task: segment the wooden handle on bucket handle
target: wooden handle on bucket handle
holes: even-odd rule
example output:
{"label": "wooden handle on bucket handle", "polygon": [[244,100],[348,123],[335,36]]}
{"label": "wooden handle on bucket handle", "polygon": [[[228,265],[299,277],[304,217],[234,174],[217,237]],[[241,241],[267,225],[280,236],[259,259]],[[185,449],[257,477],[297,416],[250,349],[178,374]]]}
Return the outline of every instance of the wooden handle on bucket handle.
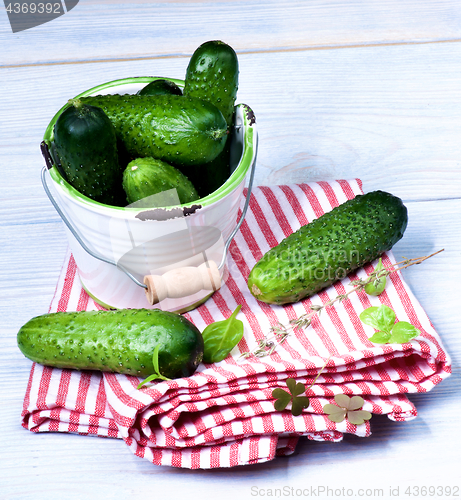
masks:
{"label": "wooden handle on bucket handle", "polygon": [[218,290],[221,286],[221,278],[217,264],[213,261],[208,261],[197,267],[184,267],[168,271],[162,275],[146,275],[144,278],[144,283],[147,287],[145,291],[148,302],[152,305],[156,304],[167,298],[179,298],[191,295],[203,289],[213,291]]}

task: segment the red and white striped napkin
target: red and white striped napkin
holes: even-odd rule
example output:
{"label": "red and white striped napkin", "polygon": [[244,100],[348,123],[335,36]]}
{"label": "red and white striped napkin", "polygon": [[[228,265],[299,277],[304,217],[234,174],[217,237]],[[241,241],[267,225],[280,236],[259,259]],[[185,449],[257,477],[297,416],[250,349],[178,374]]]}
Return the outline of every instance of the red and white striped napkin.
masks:
{"label": "red and white striped napkin", "polygon": [[[245,326],[244,337],[228,358],[219,363],[201,366],[192,377],[160,382],[138,391],[139,378],[116,374],[55,369],[33,363],[24,402],[22,426],[34,432],[58,431],[123,439],[133,453],[155,464],[195,469],[225,467],[264,462],[293,452],[300,437],[321,441],[340,441],[345,433],[366,437],[370,435],[372,420],[359,425],[331,422],[323,412],[323,405],[332,402],[335,394],[361,395],[365,402],[363,408],[375,414],[387,414],[392,420],[403,421],[416,417],[416,410],[405,394],[428,391],[452,373],[450,359],[428,317],[398,272],[392,274],[385,292],[376,298],[362,292],[352,293],[350,298],[322,311],[304,331],[297,330],[268,357],[240,357],[241,353],[254,350],[259,342],[277,322],[284,324],[308,311],[311,305],[324,303],[350,290],[350,281],[367,275],[377,262],[370,264],[315,296],[293,305],[271,306],[259,302],[249,293],[246,283],[250,270],[263,254],[295,230],[336,206],[362,192],[360,180],[338,181],[254,188],[245,220],[231,245],[227,261],[228,275],[224,286],[201,306],[185,315],[202,331],[210,323],[228,318],[238,304],[243,305],[239,315]],[[419,337],[404,345],[378,345],[367,341],[374,331],[359,320],[359,314],[366,308],[382,303],[394,308],[398,320],[409,321],[422,331]],[[81,287],[73,256],[68,252],[49,312],[101,309]],[[288,409],[281,412],[275,410],[271,391],[277,387],[286,388],[286,378],[294,378],[308,387],[327,361],[326,367],[306,395],[310,397],[310,405],[300,416],[293,416]],[[383,263],[387,266],[395,262],[392,251],[383,255]]]}

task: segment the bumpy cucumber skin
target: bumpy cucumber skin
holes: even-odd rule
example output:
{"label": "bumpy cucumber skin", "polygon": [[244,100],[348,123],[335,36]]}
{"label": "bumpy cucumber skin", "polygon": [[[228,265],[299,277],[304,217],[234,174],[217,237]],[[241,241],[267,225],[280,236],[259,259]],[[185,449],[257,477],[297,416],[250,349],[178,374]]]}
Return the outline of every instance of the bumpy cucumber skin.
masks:
{"label": "bumpy cucumber skin", "polygon": [[82,102],[102,108],[114,125],[118,139],[123,143],[128,153],[134,158],[151,156],[173,164],[184,166],[201,164],[212,160],[223,150],[227,135],[227,124],[221,112],[213,104],[196,98],[174,95],[117,95],[90,96],[81,98]]}
{"label": "bumpy cucumber skin", "polygon": [[165,162],[149,157],[136,159],[128,164],[123,174],[123,180],[122,184],[127,196],[127,202],[131,204],[144,198],[167,190],[176,189],[179,200],[182,205],[196,200],[200,197],[193,185],[185,175],[177,169]]}
{"label": "bumpy cucumber skin", "polygon": [[139,95],[167,95],[171,94],[178,95],[182,95],[183,93],[180,87],[173,82],[169,80],[163,79],[157,79],[159,80],[154,80],[141,89],[136,93]]}
{"label": "bumpy cucumber skin", "polygon": [[408,222],[407,209],[399,198],[382,191],[375,191],[363,195],[359,195],[337,207],[285,238],[280,244],[268,251],[252,269],[248,279],[248,289],[259,300],[266,303],[279,305],[297,302],[314,294],[345,276],[352,271],[377,258],[384,252],[391,249],[394,244],[402,238]]}
{"label": "bumpy cucumber skin", "polygon": [[76,99],[69,107],[64,110],[58,118],[54,127],[54,149],[57,153],[60,161],[60,167],[64,173],[66,179],[76,190],[95,201],[111,205],[115,204],[120,192],[120,185],[122,177],[122,170],[119,164],[115,131],[114,127],[104,111],[97,107],[82,105]]}
{"label": "bumpy cucumber skin", "polygon": [[228,125],[231,125],[238,88],[238,80],[239,68],[237,55],[232,47],[221,41],[218,40],[206,42],[199,46],[194,52],[189,62],[186,72],[184,91],[184,95],[200,98],[212,103],[220,109]]}
{"label": "bumpy cucumber skin", "polygon": [[23,354],[33,361],[53,367],[83,370],[98,370],[139,376],[144,378],[154,373],[152,358],[155,347],[159,344],[159,372],[169,378],[187,377],[193,374],[203,357],[203,339],[199,330],[186,318],[177,314],[160,310],[134,309],[121,309],[114,311],[94,311],[49,313],[30,319],[19,331],[17,337],[18,346]]}
{"label": "bumpy cucumber skin", "polygon": [[[184,95],[201,98],[210,102],[217,106],[223,114],[229,128],[233,125],[234,110],[238,87],[239,66],[237,56],[233,48],[220,40],[205,42],[196,49],[189,62],[186,72],[184,91]],[[230,146],[231,138],[229,134],[223,151],[215,159],[205,165],[201,165],[192,169],[189,175],[202,198],[213,192],[226,182],[230,175]]]}

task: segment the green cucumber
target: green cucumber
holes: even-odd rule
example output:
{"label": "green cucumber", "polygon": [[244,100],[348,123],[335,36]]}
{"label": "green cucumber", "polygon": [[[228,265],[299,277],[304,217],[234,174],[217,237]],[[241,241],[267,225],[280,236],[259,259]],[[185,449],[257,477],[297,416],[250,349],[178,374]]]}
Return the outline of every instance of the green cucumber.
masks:
{"label": "green cucumber", "polygon": [[111,205],[115,204],[120,192],[120,185],[122,178],[122,170],[119,164],[115,130],[110,120],[101,108],[83,104],[80,99],[71,99],[68,106],[59,116],[55,124],[53,133],[54,137],[53,149],[59,159],[60,169],[64,172],[66,180],[79,192],[95,201]]}
{"label": "green cucumber", "polygon": [[169,95],[167,94],[182,95],[183,92],[180,87],[172,81],[164,79],[158,79],[151,82],[137,92],[138,95]]}
{"label": "green cucumber", "polygon": [[173,164],[182,166],[195,165],[210,161],[218,155],[224,147],[227,135],[227,124],[221,112],[212,104],[196,98],[174,95],[116,95],[107,95],[80,97],[83,103],[102,108],[114,125],[118,139],[123,143],[128,153],[132,158],[145,157],[154,157]]}
{"label": "green cucumber", "polygon": [[21,327],[17,335],[18,347],[25,356],[33,361],[52,367],[85,370],[96,370],[128,374],[145,378],[154,373],[153,356],[154,349],[159,346],[158,356],[160,373],[165,377],[172,378],[186,377],[192,375],[203,358],[204,343],[201,333],[188,319],[181,315],[156,309],[122,309],[114,311],[90,311],[49,313],[33,318]]}
{"label": "green cucumber", "polygon": [[194,52],[189,62],[186,72],[184,91],[184,95],[201,98],[210,102],[220,109],[228,125],[231,126],[234,109],[238,88],[238,76],[239,72],[238,59],[236,53],[231,47],[220,40],[206,42],[199,46]]}
{"label": "green cucumber", "polygon": [[407,209],[399,198],[382,191],[376,191],[363,195],[358,195],[296,231],[266,253],[251,270],[248,280],[248,289],[260,301],[271,304],[284,304],[297,302],[314,294],[367,263],[377,258],[384,252],[392,248],[394,244],[402,238],[407,225]]}
{"label": "green cucumber", "polygon": [[[190,59],[186,72],[184,91],[184,95],[201,98],[210,102],[220,109],[226,121],[230,131],[233,124],[233,119],[238,86],[239,65],[237,56],[232,47],[219,40],[212,40],[204,43],[197,48]],[[230,166],[230,150],[231,136],[229,135],[223,150],[217,157],[210,162],[193,168],[189,172],[189,177],[197,188],[201,197],[206,196],[220,187],[229,177],[231,173]]]}
{"label": "green cucumber", "polygon": [[148,157],[134,160],[128,164],[123,174],[123,182],[122,184],[127,196],[127,202],[131,204],[150,196],[169,190],[175,189],[180,203],[185,204],[197,200],[199,196],[193,185],[184,174],[170,164],[153,158]]}

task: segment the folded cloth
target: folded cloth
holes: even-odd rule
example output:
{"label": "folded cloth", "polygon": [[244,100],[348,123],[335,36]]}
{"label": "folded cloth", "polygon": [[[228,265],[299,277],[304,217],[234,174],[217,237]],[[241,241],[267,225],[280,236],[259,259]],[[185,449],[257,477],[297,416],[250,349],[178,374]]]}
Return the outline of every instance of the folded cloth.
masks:
{"label": "folded cloth", "polygon": [[[400,271],[390,274],[386,291],[376,298],[359,291],[350,294],[348,300],[338,302],[314,316],[310,327],[294,329],[269,357],[241,356],[258,348],[258,342],[268,336],[272,326],[283,325],[311,310],[310,306],[324,304],[351,289],[351,281],[364,277],[376,267],[377,261],[368,265],[312,297],[292,305],[274,306],[258,302],[249,292],[246,284],[250,270],[265,252],[302,226],[363,191],[359,180],[340,180],[304,184],[253,188],[245,220],[230,246],[224,286],[198,308],[185,314],[201,331],[210,323],[228,318],[237,305],[243,305],[238,317],[244,322],[245,336],[225,360],[214,364],[201,364],[192,377],[152,383],[137,391],[139,378],[131,376],[91,371],[64,370],[33,364],[24,401],[22,426],[34,432],[58,431],[123,439],[133,453],[155,464],[195,469],[225,467],[265,462],[278,456],[292,454],[300,437],[321,441],[340,441],[345,433],[365,437],[370,435],[370,420],[355,426],[346,419],[339,423],[331,422],[322,408],[338,394],[359,395],[364,399],[363,409],[375,414],[387,414],[392,420],[403,421],[415,418],[417,411],[405,394],[428,391],[451,374],[451,361],[428,317],[402,278]],[[366,307],[382,304],[392,307],[398,319],[408,321],[420,329],[421,335],[407,344],[374,344],[368,341],[374,330],[360,322],[359,315]],[[68,251],[49,312],[102,309],[81,287],[74,258]],[[275,411],[272,393],[274,388],[286,389],[288,377],[306,385],[310,405],[298,416],[293,416],[289,405],[285,411]],[[390,250],[382,256],[384,266],[396,263]]]}

